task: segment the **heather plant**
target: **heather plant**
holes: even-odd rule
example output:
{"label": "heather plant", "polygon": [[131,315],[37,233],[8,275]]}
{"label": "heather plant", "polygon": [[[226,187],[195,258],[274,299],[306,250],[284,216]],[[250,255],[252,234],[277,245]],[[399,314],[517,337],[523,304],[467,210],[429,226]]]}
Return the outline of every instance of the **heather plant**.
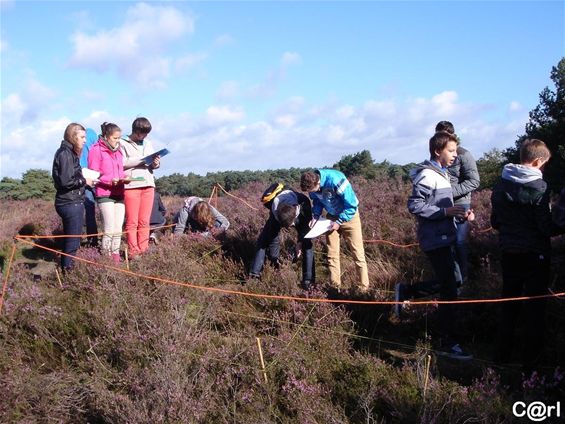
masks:
{"label": "heather plant", "polygon": [[[308,293],[300,289],[301,267],[289,259],[296,235],[283,233],[282,263],[278,270],[267,264],[259,280],[245,279],[256,239],[269,212],[258,201],[265,184],[253,183],[232,193],[255,207],[255,211],[231,196],[220,195],[217,207],[233,224],[220,241],[195,235],[171,236],[169,230],[142,260],[129,262],[130,274],[114,270],[115,264],[92,248],[80,248],[75,270],[57,277],[54,260],[39,273],[29,257],[30,246],[19,243],[20,256],[10,271],[9,287],[0,320],[0,386],[4,388],[0,412],[0,422],[43,422],[139,423],[160,422],[215,423],[399,423],[510,422],[512,399],[523,394],[554,399],[563,394],[562,371],[529,378],[517,389],[503,383],[504,375],[486,368],[491,364],[481,360],[464,367],[453,363],[450,368],[433,351],[427,338],[433,315],[434,306],[413,308],[403,323],[388,320],[388,306],[350,306],[338,303],[315,303],[246,296],[212,290],[326,299],[323,240],[316,241],[317,274],[320,284]],[[405,206],[410,187],[401,180],[371,181],[352,179],[360,198],[365,237],[409,244],[415,240],[414,223]],[[397,279],[418,279],[431,273],[419,248],[401,248],[375,243],[366,246],[374,298],[391,299],[390,288]],[[501,279],[496,262],[496,244],[491,233],[473,231],[471,251],[474,270],[465,293],[474,298],[497,296]],[[477,347],[478,359],[484,359],[496,325],[496,305],[475,305],[462,308],[463,336]],[[30,209],[17,219],[7,212],[19,204],[4,202],[0,207],[2,237],[8,251],[12,239],[26,223],[44,222],[53,212],[51,203],[27,203]],[[476,195],[477,229],[488,228],[488,192]],[[555,340],[561,333],[559,305],[553,304],[549,312],[555,314],[549,330]],[[563,346],[557,339],[549,350],[549,365],[557,363]],[[182,198],[165,197],[164,202],[172,216],[182,205]],[[33,234],[49,234],[59,226],[57,218]],[[344,272],[352,274],[353,264],[344,260]],[[261,346],[266,368],[260,362],[257,337]]]}

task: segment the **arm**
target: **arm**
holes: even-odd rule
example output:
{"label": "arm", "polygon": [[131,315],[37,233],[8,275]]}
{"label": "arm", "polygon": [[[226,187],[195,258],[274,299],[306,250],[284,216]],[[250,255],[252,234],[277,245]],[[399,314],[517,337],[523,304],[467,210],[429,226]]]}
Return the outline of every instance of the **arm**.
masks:
{"label": "arm", "polygon": [[341,225],[342,223],[350,221],[354,216],[358,210],[359,202],[351,185],[347,179],[343,179],[345,180],[340,181],[339,185],[336,189],[336,193],[342,197],[344,209],[339,215],[336,222]]}
{"label": "arm", "polygon": [[551,211],[549,205],[549,190],[546,189],[543,195],[535,206],[535,210],[534,214],[536,223],[536,225],[541,233],[549,237],[558,235],[564,233],[563,229],[558,226],[553,222],[552,217]]}
{"label": "arm", "polygon": [[75,173],[73,153],[62,149],[56,159],[58,173],[52,177],[56,180],[57,184],[61,189],[70,190],[78,189],[86,185],[86,179],[82,175],[78,176]]}
{"label": "arm", "polygon": [[215,221],[214,227],[218,229],[219,230],[226,230],[229,228],[230,224],[227,218],[224,216],[212,206],[210,204],[210,207],[214,215]]}
{"label": "arm", "polygon": [[480,182],[480,177],[476,163],[471,153],[467,151],[465,154],[460,157],[461,159],[459,182],[452,184],[453,195],[454,199],[462,197],[478,189]]}
{"label": "arm", "polygon": [[312,199],[312,215],[313,219],[317,219],[321,216],[323,209],[323,205],[316,195],[312,194],[310,194],[310,198]]}
{"label": "arm", "polygon": [[142,158],[137,156],[131,157],[127,143],[129,143],[128,141],[122,140],[120,148],[121,148],[123,156],[123,160],[124,170],[127,170],[133,168],[140,167],[141,165],[146,166]]}
{"label": "arm", "polygon": [[98,179],[100,184],[103,186],[108,187],[112,185],[112,179],[102,173],[101,153],[97,145],[92,147],[91,152],[88,157],[88,168],[97,171],[101,173]]}
{"label": "arm", "polygon": [[183,207],[178,213],[176,216],[174,232],[174,236],[175,235],[183,234],[186,228],[187,222],[189,217],[189,213],[187,209],[188,208]]}

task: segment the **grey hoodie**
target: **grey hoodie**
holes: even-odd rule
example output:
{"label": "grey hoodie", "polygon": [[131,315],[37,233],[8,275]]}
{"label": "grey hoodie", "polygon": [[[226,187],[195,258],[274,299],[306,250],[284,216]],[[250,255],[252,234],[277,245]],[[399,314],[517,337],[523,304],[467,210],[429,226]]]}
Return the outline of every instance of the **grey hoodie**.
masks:
{"label": "grey hoodie", "polygon": [[539,169],[517,164],[508,164],[503,168],[502,177],[493,190],[491,197],[492,206],[491,221],[491,226],[499,231],[499,243],[502,250],[515,253],[535,252],[544,254],[548,254],[550,250],[550,236],[558,233],[556,226],[552,223],[547,186]]}
{"label": "grey hoodie", "polygon": [[428,160],[410,171],[410,175],[413,181],[413,189],[407,205],[410,212],[417,216],[418,228],[417,233],[420,246],[423,251],[427,251],[451,245],[456,242],[456,229],[454,219],[446,215],[446,209],[453,206],[452,190],[447,172]]}
{"label": "grey hoodie", "polygon": [[[187,228],[192,232],[198,232],[205,236],[209,236],[209,231],[206,229],[200,228],[196,222],[191,218],[190,214],[195,205],[204,200],[198,197],[193,196],[185,199],[185,203],[179,212],[175,215],[174,220],[175,224],[174,235],[183,234]],[[221,214],[217,209],[210,205],[211,210],[215,220],[214,227],[225,231],[229,228],[230,224],[226,217]]]}

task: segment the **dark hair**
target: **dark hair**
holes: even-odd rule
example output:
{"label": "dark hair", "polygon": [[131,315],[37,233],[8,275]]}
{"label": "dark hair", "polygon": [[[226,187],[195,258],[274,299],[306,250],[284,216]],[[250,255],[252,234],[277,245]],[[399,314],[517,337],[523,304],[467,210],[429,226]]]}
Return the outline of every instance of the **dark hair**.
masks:
{"label": "dark hair", "polygon": [[147,134],[151,132],[152,128],[151,124],[147,118],[143,117],[139,117],[134,120],[132,124],[132,133]]}
{"label": "dark hair", "polygon": [[320,181],[320,174],[314,171],[308,171],[304,173],[301,176],[300,186],[302,191],[312,191]]}
{"label": "dark hair", "polygon": [[441,121],[436,124],[435,131],[437,132],[444,131],[453,134],[456,132],[452,123],[448,121]]}
{"label": "dark hair", "polygon": [[520,160],[522,164],[529,163],[533,162],[536,159],[543,159],[547,161],[551,158],[551,153],[546,144],[542,141],[538,139],[527,139],[522,142],[520,149]]}
{"label": "dark hair", "polygon": [[106,138],[114,133],[114,132],[118,131],[122,132],[119,126],[113,123],[104,122],[101,126],[101,133],[102,137],[106,139]]}
{"label": "dark hair", "polygon": [[191,218],[197,223],[199,227],[205,231],[213,227],[215,220],[210,205],[204,201],[200,201],[193,207],[190,213]]}
{"label": "dark hair", "polygon": [[430,139],[429,142],[430,159],[435,159],[436,155],[436,152],[444,149],[448,143],[448,142],[452,141],[457,143],[457,139],[455,135],[445,131],[436,132]]}
{"label": "dark hair", "polygon": [[277,208],[278,220],[282,228],[289,228],[294,223],[296,216],[296,206],[288,203],[280,203]]}

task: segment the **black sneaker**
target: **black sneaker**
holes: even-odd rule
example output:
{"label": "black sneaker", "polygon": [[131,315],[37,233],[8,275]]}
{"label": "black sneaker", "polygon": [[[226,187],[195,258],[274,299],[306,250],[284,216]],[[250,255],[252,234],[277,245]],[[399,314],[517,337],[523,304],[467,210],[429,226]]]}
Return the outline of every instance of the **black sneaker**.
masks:
{"label": "black sneaker", "polygon": [[302,289],[308,291],[311,287],[311,281],[309,280],[303,280],[301,284]]}
{"label": "black sneaker", "polygon": [[463,350],[459,344],[454,344],[449,348],[445,350],[441,350],[437,351],[438,355],[446,357],[453,359],[462,360],[468,360],[473,359],[473,355]]}

